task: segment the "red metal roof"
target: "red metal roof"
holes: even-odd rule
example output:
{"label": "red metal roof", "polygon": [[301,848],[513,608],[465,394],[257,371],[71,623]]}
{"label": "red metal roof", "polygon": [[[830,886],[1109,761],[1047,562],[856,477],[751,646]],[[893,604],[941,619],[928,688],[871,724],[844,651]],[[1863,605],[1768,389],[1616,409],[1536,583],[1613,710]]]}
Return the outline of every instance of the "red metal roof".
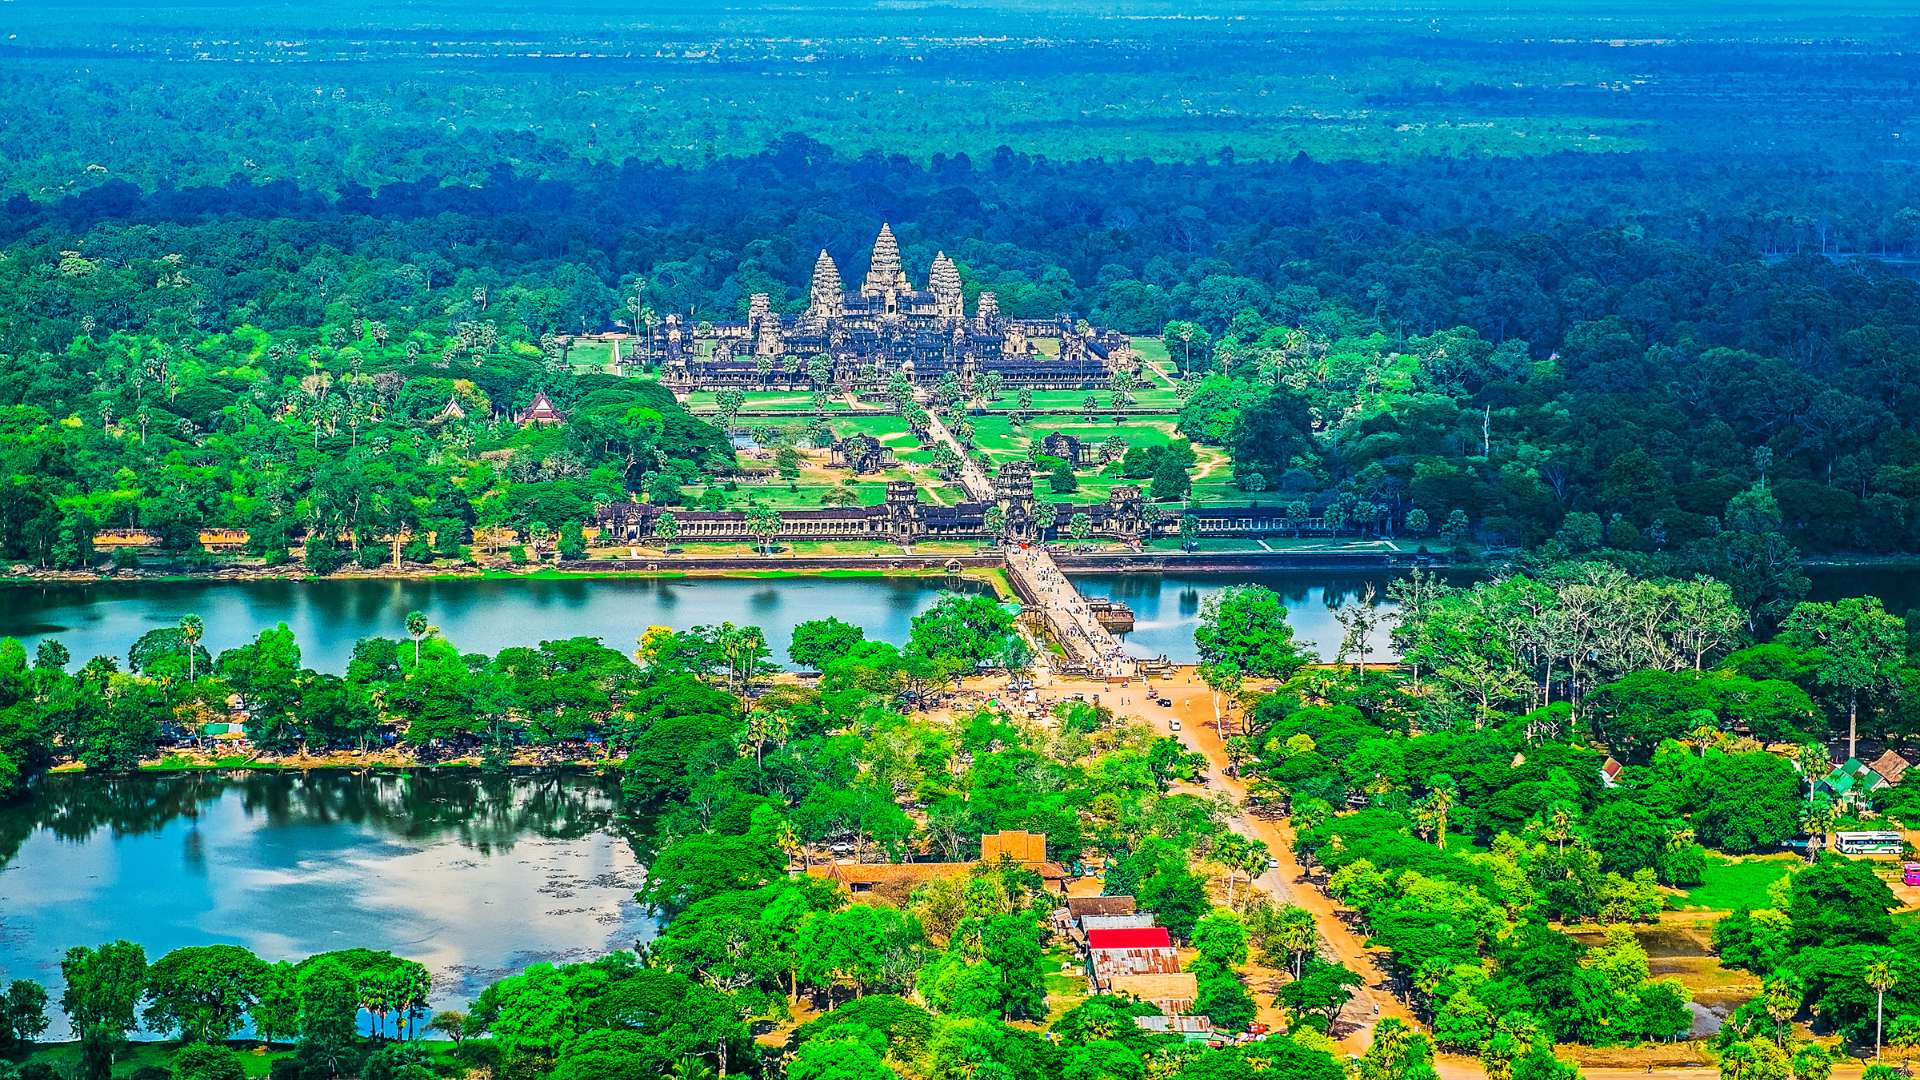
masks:
{"label": "red metal roof", "polygon": [[1089,948],[1094,950],[1107,949],[1148,948],[1171,948],[1172,944],[1167,929],[1162,927],[1097,929],[1089,932],[1087,936]]}

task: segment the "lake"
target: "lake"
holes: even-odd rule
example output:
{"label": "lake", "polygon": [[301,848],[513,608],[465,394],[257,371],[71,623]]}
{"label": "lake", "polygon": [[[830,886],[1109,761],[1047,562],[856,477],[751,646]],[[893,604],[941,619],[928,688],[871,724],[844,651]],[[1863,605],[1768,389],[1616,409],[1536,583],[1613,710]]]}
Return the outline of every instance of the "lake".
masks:
{"label": "lake", "polygon": [[[422,962],[434,974],[433,1006],[462,1008],[491,981],[536,962],[587,960],[652,936],[652,923],[632,897],[645,875],[630,846],[616,831],[617,784],[577,772],[487,776],[471,770],[428,770],[370,775],[325,770],[308,773],[186,773],[109,778],[62,775],[45,776],[21,803],[0,807],[0,974],[46,982],[58,998],[60,955],[69,947],[126,938],[144,946],[150,962],[174,947],[225,943],[245,946],[269,961],[352,947],[382,949]],[[55,1039],[66,1035],[56,1008]]]}

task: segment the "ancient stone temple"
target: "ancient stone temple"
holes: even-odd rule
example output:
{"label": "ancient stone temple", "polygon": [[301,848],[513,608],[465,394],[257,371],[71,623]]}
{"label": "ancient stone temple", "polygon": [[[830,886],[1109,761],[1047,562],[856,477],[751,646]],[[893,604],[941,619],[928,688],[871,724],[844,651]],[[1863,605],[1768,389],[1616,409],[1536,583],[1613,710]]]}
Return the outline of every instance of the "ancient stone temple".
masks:
{"label": "ancient stone temple", "polygon": [[1116,371],[1137,366],[1125,335],[1081,328],[1070,315],[1024,320],[1004,318],[992,293],[983,291],[969,316],[960,267],[942,251],[929,265],[926,289],[916,289],[904,263],[899,241],[885,224],[873,243],[866,274],[857,290],[849,291],[831,254],[822,249],[815,261],[804,309],[789,314],[778,311],[768,294],[753,295],[744,321],[689,324],[676,315],[667,315],[661,378],[678,391],[725,388],[782,390],[815,389],[821,356],[835,386],[883,387],[897,371],[919,385],[934,384],[951,374],[968,384],[991,371],[1007,386],[1062,389],[1096,389]]}

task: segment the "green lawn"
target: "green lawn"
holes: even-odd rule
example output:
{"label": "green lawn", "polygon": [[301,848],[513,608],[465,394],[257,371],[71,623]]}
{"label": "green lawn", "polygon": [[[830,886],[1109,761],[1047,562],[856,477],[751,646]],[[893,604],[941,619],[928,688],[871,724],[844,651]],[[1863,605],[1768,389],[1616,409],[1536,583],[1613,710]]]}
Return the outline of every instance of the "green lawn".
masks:
{"label": "green lawn", "polygon": [[[743,412],[768,410],[804,414],[813,412],[812,396],[807,393],[783,391],[754,391],[745,393],[741,407]],[[693,391],[687,395],[685,403],[691,411],[709,411],[717,409],[717,394],[711,391]],[[828,412],[845,412],[848,407],[844,400],[837,397],[830,400],[826,407]]]}
{"label": "green lawn", "polygon": [[1117,423],[1105,416],[1089,421],[1082,417],[1044,416],[1035,418],[1022,428],[1014,428],[1009,416],[991,414],[970,418],[974,428],[975,444],[997,462],[1025,456],[1031,442],[1057,432],[1073,436],[1088,444],[1099,443],[1116,434],[1127,441],[1129,447],[1165,445],[1174,439],[1174,422],[1169,419],[1126,417]]}
{"label": "green lawn", "polygon": [[567,361],[574,371],[607,371],[612,359],[612,342],[577,342],[568,350]]}
{"label": "green lawn", "polygon": [[[826,505],[822,498],[828,491],[848,488],[845,484],[800,482],[792,485],[779,481],[763,484],[741,484],[732,490],[723,490],[729,509],[743,509],[752,501],[779,509],[816,509]],[[863,506],[880,505],[884,500],[885,484],[883,479],[862,479],[851,486]],[[683,491],[686,507],[698,507],[704,488],[687,486]]]}
{"label": "green lawn", "polygon": [[1730,910],[1767,906],[1767,889],[1801,863],[1797,857],[1790,855],[1732,858],[1709,853],[1706,860],[1703,884],[1684,890],[1683,907],[1711,910]]}
{"label": "green lawn", "polygon": [[[1033,392],[1031,409],[1039,411],[1082,411],[1086,397],[1094,396],[1100,410],[1112,407],[1114,394],[1103,386],[1091,390],[1037,390]],[[1157,388],[1136,390],[1131,408],[1148,408],[1172,413],[1178,411],[1182,404],[1178,394],[1171,389]],[[1003,390],[999,398],[989,403],[982,403],[990,413],[1011,413],[1020,409],[1018,391]]]}
{"label": "green lawn", "polygon": [[[1260,552],[1265,550],[1254,540],[1237,538],[1205,538],[1197,540],[1193,551],[1205,553],[1233,553]],[[1146,543],[1148,550],[1175,552],[1187,550],[1177,537],[1161,537]]]}
{"label": "green lawn", "polygon": [[876,438],[893,451],[899,461],[910,467],[927,467],[933,464],[933,453],[931,444],[923,442],[913,434],[906,420],[898,416],[876,413],[843,414],[831,418],[830,426],[836,438],[844,438],[854,434],[864,434]]}
{"label": "green lawn", "polygon": [[1163,338],[1156,336],[1141,336],[1130,337],[1130,347],[1145,361],[1151,363],[1169,363],[1171,359]]}

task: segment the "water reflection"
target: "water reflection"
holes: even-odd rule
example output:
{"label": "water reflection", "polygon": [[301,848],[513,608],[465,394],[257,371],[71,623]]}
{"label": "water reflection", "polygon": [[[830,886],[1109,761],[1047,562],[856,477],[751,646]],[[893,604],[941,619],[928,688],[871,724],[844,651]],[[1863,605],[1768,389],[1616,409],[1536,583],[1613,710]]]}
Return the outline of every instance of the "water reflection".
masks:
{"label": "water reflection", "polygon": [[297,634],[306,666],[336,673],[343,671],[355,640],[369,636],[403,637],[406,613],[420,609],[462,650],[492,653],[506,647],[580,635],[598,637],[614,648],[629,649],[647,626],[734,623],[761,626],[777,660],[783,660],[795,624],[830,614],[865,627],[871,639],[905,642],[910,620],[947,588],[980,588],[976,583],[932,578],[652,579],[624,578],[569,580],[373,580],[178,582],[115,582],[84,585],[26,585],[8,588],[0,605],[0,635],[21,637],[30,651],[42,638],[60,638],[79,664],[96,655],[123,656],[146,630],[175,623],[183,613],[199,613],[206,625],[205,645],[216,655],[283,621]]}
{"label": "water reflection", "polygon": [[442,769],[404,774],[199,773],[121,778],[46,776],[19,805],[0,808],[0,972],[58,984],[58,958],[67,946],[125,938],[144,944],[151,958],[186,944],[235,943],[275,960],[352,946],[386,949],[420,960],[435,974],[434,1004],[462,1005],[494,978],[535,961],[585,959],[649,936],[651,926],[631,898],[643,875],[630,844],[616,833],[617,790],[604,779],[552,771],[500,778]]}
{"label": "water reflection", "polygon": [[[749,624],[761,626],[777,660],[783,660],[794,625],[830,614],[864,627],[870,639],[905,643],[911,619],[948,587],[976,587],[972,583],[924,578],[800,578],[782,579],[384,580],[148,582],[15,586],[0,594],[0,636],[21,636],[30,650],[41,638],[59,637],[79,663],[100,653],[122,657],[139,634],[197,612],[206,622],[206,646],[217,654],[284,620],[296,632],[308,667],[342,672],[355,640],[370,635],[401,637],[406,613],[424,610],[447,637],[465,651],[496,652],[501,648],[578,635],[597,637],[616,648],[628,649],[648,625]],[[1257,574],[1076,574],[1084,591],[1132,604],[1140,622],[1129,643],[1139,653],[1194,660],[1191,632],[1205,596],[1225,586],[1249,580],[1274,588],[1286,602],[1297,635],[1331,658],[1342,634],[1331,613],[1371,583],[1383,601],[1392,575],[1292,570]],[[1874,593],[1898,613],[1920,604],[1920,574],[1910,569],[1858,568],[1812,572],[1814,599]],[[1375,656],[1386,657],[1384,636],[1375,642]]]}
{"label": "water reflection", "polygon": [[[1192,637],[1205,598],[1235,584],[1261,584],[1275,591],[1288,609],[1288,619],[1298,641],[1323,659],[1334,659],[1344,633],[1333,614],[1347,603],[1357,603],[1369,584],[1376,590],[1376,606],[1392,608],[1385,593],[1392,574],[1367,575],[1291,570],[1285,573],[1209,575],[1075,574],[1074,581],[1085,595],[1108,597],[1128,604],[1135,612],[1135,629],[1122,637],[1128,650],[1140,656],[1166,655],[1177,662],[1197,659]],[[1382,625],[1372,637],[1372,655],[1382,659],[1391,659],[1390,627]]]}

